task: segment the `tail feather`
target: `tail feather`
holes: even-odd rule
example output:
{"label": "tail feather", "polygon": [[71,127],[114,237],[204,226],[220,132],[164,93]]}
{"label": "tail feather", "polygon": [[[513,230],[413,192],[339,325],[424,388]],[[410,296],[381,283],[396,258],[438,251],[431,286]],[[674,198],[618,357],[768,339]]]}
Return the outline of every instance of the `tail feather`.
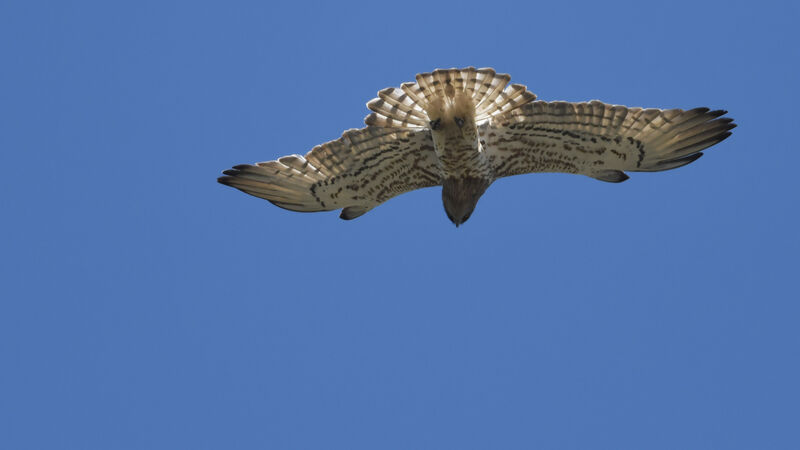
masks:
{"label": "tail feather", "polygon": [[420,107],[417,98],[408,94],[401,89],[391,88],[387,88],[378,93],[379,97],[372,100],[367,104],[368,108],[376,112],[372,114],[365,120],[368,125],[374,125],[388,127],[423,127],[427,125],[428,121],[427,115],[424,110]]}
{"label": "tail feather", "polygon": [[[424,93],[415,82],[406,82],[402,83],[400,88],[423,112],[422,105],[426,104]],[[387,88],[390,89],[396,89],[394,88]]]}
{"label": "tail feather", "polygon": [[494,109],[494,103],[496,98],[498,97],[510,80],[510,76],[507,74],[492,74],[494,75],[483,84],[488,86],[485,93],[480,97],[475,97],[474,101],[476,112],[476,116],[481,116]]}
{"label": "tail feather", "polygon": [[479,122],[509,111],[534,100],[536,96],[527,90],[525,86],[517,84],[507,85],[510,79],[509,75],[496,73],[493,69],[487,68],[477,69],[470,67],[463,69],[438,69],[433,72],[418,74],[414,83],[403,83],[400,88],[388,88],[378,92],[378,98],[372,100],[367,105],[373,112],[365,118],[366,125],[399,128],[420,128],[429,126],[428,107],[444,99],[453,98],[459,93],[470,99],[475,108],[475,120]]}
{"label": "tail feather", "polygon": [[479,69],[477,72],[475,84],[472,91],[473,93],[473,101],[476,106],[476,120],[479,115],[479,111],[482,113],[486,111],[478,108],[490,94],[505,85],[510,80],[510,76],[506,74],[497,74],[493,69],[487,68],[485,69]]}
{"label": "tail feather", "polygon": [[524,85],[516,84],[511,84],[502,90],[498,90],[496,95],[492,97],[486,97],[476,109],[476,117],[480,120],[484,120],[496,115],[502,114],[536,99],[536,95],[528,91]]}

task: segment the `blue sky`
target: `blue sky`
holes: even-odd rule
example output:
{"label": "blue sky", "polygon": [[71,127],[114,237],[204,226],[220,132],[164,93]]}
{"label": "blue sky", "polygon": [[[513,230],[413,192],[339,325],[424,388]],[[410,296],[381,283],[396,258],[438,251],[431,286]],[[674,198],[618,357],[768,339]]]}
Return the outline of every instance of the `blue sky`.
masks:
{"label": "blue sky", "polygon": [[[799,448],[800,348],[798,295],[797,119],[800,9],[790,2],[474,3],[170,2],[10,2],[0,3],[0,187],[3,193],[0,324],[0,447],[11,449],[484,449]],[[446,219],[438,188],[399,196],[355,221],[340,221],[335,213],[290,213],[214,181],[228,167],[305,151],[360,125],[377,90],[411,80],[417,72],[470,65],[495,67],[547,100],[599,100],[632,106],[727,108],[740,127],[696,163],[673,172],[635,174],[619,186],[571,175],[531,175],[503,179],[489,188],[469,222],[458,230]]]}

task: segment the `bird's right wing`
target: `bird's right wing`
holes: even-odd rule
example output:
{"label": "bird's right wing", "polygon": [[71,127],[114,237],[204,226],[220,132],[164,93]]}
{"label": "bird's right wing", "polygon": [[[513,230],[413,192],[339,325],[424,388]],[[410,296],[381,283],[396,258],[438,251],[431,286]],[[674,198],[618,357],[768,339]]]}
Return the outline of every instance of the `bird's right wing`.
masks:
{"label": "bird's right wing", "polygon": [[350,219],[360,216],[379,204],[397,195],[413,190],[440,184],[438,164],[430,131],[426,129],[393,129],[377,127],[347,130],[341,138],[317,146],[304,156],[296,155],[285,156],[277,160],[259,163],[238,165],[224,172],[225,176],[218,178],[219,182],[260,198],[265,199],[282,208],[305,212],[334,210],[344,208],[340,217]]}
{"label": "bird's right wing", "polygon": [[727,138],[735,125],[730,118],[722,117],[726,112],[721,110],[711,111],[707,108],[696,108],[691,110],[671,109],[667,110],[632,108],[595,101],[580,103],[535,101],[522,106],[483,124],[480,133],[484,140],[484,147],[498,177],[535,172],[561,172],[587,175],[604,181],[619,182],[627,179],[626,171],[659,171],[673,169],[690,163],[702,156],[701,151]]}

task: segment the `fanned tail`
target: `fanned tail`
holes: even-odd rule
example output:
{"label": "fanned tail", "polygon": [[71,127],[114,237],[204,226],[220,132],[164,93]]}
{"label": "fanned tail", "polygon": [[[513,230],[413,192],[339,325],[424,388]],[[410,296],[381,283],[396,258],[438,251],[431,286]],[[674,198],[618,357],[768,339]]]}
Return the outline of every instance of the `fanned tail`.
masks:
{"label": "fanned tail", "polygon": [[417,74],[415,83],[403,83],[400,88],[387,88],[380,91],[377,98],[370,101],[366,106],[374,112],[365,118],[365,123],[370,126],[398,128],[423,128],[429,126],[429,119],[427,111],[430,105],[447,98],[453,99],[458,93],[470,99],[475,108],[475,119],[478,123],[498,115],[506,113],[536,99],[536,95],[526,89],[525,85],[515,84],[507,85],[510,80],[509,74],[497,74],[493,69],[468,67],[463,69],[438,69],[428,73]]}

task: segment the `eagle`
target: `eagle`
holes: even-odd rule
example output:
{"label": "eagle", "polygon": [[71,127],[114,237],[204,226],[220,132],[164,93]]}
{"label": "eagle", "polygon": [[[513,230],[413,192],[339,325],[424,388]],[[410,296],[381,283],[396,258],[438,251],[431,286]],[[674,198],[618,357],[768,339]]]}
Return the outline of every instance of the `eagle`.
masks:
{"label": "eagle", "polygon": [[217,181],[289,210],[305,212],[341,210],[340,218],[347,220],[355,219],[393,197],[420,188],[442,185],[442,201],[447,217],[457,227],[469,219],[480,198],[493,182],[502,177],[531,173],[557,172],[583,175],[606,182],[619,183],[629,178],[626,172],[654,172],[674,169],[692,163],[702,156],[701,151],[727,138],[736,125],[725,110],[633,108],[594,100],[587,102],[541,101],[522,84],[510,84],[510,75],[497,73],[492,68],[439,69],[416,75],[416,81],[384,89],[366,105],[372,112],[365,118],[366,128],[346,130],[339,139],[316,146],[304,156],[293,154],[272,161],[238,165],[224,171]]}

